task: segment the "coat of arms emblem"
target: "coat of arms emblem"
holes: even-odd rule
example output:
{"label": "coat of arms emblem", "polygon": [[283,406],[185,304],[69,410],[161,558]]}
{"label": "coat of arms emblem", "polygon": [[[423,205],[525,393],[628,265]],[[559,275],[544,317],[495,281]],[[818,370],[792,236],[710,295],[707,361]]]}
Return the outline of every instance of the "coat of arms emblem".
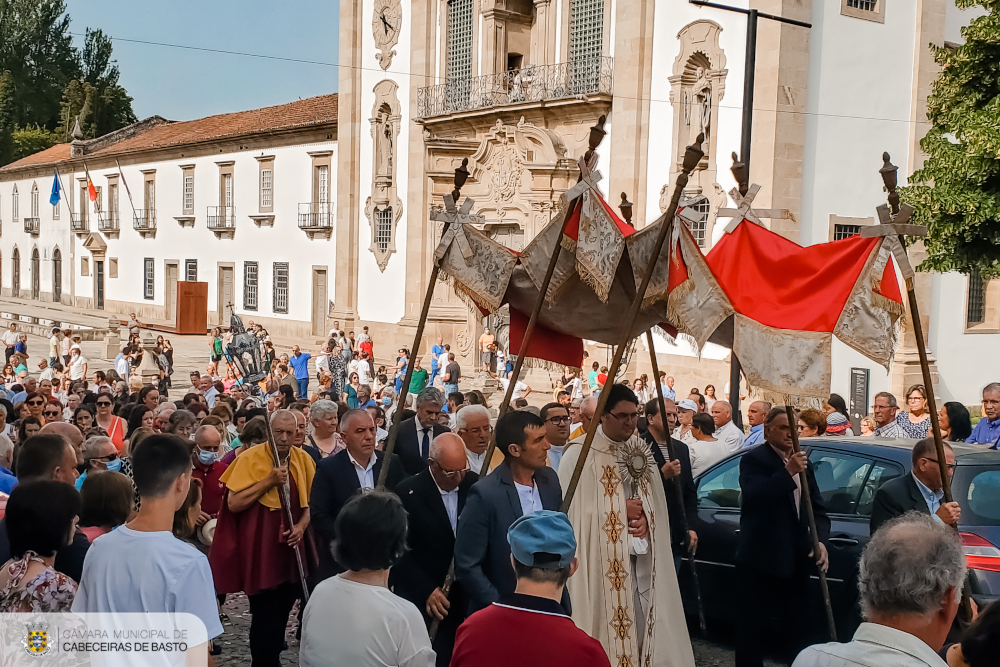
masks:
{"label": "coat of arms emblem", "polygon": [[28,623],[26,626],[26,636],[22,643],[25,650],[28,654],[36,657],[45,655],[50,651],[51,647],[48,634],[48,625],[43,623]]}

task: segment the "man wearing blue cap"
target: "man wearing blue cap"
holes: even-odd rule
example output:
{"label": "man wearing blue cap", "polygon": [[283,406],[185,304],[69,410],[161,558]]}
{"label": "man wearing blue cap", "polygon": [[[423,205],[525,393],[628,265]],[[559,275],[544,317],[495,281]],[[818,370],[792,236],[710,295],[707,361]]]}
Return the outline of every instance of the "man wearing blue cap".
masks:
{"label": "man wearing blue cap", "polygon": [[[517,579],[515,592],[501,595],[498,600],[470,617],[458,630],[451,667],[486,667],[571,665],[575,667],[610,666],[608,657],[600,643],[577,627],[560,603],[566,582],[577,569],[576,542],[572,527],[566,515],[556,511],[540,510],[520,516],[508,529],[507,538],[511,552],[511,560]],[[516,637],[517,641],[496,642],[497,637]]]}

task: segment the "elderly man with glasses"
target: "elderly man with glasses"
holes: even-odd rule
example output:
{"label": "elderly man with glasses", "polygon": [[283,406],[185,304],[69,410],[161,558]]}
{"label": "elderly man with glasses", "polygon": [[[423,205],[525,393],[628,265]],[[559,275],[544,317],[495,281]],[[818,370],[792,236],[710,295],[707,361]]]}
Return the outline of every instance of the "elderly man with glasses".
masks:
{"label": "elderly man with glasses", "polygon": [[[481,405],[465,405],[456,414],[456,432],[463,441],[465,446],[467,459],[470,469],[478,475],[482,473],[486,451],[488,447],[492,431],[490,414],[488,409]],[[502,455],[495,449],[494,460],[497,461],[497,454],[502,461]],[[490,465],[487,470],[492,469],[495,465]]]}
{"label": "elderly man with glasses", "polygon": [[458,518],[465,506],[469,491],[479,476],[470,470],[465,451],[465,443],[458,435],[447,433],[436,437],[431,444],[427,466],[420,473],[401,482],[395,490],[406,510],[409,527],[407,537],[408,551],[391,571],[390,584],[396,594],[414,603],[422,612],[427,623],[434,619],[442,621],[433,643],[438,666],[447,666],[450,660],[456,630],[466,616],[467,601],[459,585],[455,585],[447,595],[441,590],[452,559]]}
{"label": "elderly man with glasses", "polygon": [[[874,497],[870,521],[870,533],[874,534],[885,522],[911,511],[927,514],[946,524],[957,526],[961,516],[961,508],[957,502],[943,503],[943,486],[934,438],[927,438],[917,442],[912,451],[912,466],[911,473],[887,481],[879,488]],[[946,461],[949,477],[955,474],[955,456],[949,444],[944,443]]]}

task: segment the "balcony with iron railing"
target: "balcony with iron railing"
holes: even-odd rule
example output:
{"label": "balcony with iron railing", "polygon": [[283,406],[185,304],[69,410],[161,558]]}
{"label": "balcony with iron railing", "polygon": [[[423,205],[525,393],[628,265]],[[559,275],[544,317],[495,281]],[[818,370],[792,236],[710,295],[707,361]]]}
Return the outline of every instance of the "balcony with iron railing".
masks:
{"label": "balcony with iron railing", "polygon": [[527,65],[522,68],[489,75],[459,79],[452,79],[445,83],[419,89],[417,100],[419,118],[426,118],[510,106],[589,97],[602,94],[610,96],[613,92],[613,57],[595,57],[571,62],[545,65]]}
{"label": "balcony with iron railing", "polygon": [[36,236],[39,234],[40,228],[40,219],[37,217],[23,217],[24,233]]}
{"label": "balcony with iron railing", "polygon": [[151,236],[155,236],[156,226],[156,209],[135,209],[133,219],[133,228],[137,231],[144,237]]}
{"label": "balcony with iron railing", "polygon": [[89,232],[89,220],[86,213],[71,213],[71,228],[73,232],[79,235],[86,234]]}
{"label": "balcony with iron railing", "polygon": [[111,237],[117,238],[120,231],[120,217],[117,211],[102,212],[98,212],[98,227],[99,231]]}
{"label": "balcony with iron railing", "polygon": [[324,202],[299,203],[298,212],[298,227],[307,233],[311,239],[321,235],[328,238],[332,235],[333,223],[330,203]]}
{"label": "balcony with iron railing", "polygon": [[207,225],[209,229],[215,233],[218,238],[233,238],[236,224],[235,215],[235,207],[231,206],[211,206],[207,208]]}

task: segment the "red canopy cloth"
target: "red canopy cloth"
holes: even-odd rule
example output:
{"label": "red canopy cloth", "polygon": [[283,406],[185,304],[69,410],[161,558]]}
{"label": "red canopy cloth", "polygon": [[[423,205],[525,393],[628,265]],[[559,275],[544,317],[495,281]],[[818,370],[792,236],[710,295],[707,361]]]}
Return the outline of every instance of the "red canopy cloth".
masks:
{"label": "red canopy cloth", "polygon": [[883,238],[854,238],[802,247],[759,225],[743,220],[717,243],[706,260],[734,310],[732,347],[751,385],[779,395],[825,397],[829,391],[831,371],[831,349],[833,336],[888,369],[898,341],[897,321],[903,312],[902,296],[889,250],[883,247]]}

